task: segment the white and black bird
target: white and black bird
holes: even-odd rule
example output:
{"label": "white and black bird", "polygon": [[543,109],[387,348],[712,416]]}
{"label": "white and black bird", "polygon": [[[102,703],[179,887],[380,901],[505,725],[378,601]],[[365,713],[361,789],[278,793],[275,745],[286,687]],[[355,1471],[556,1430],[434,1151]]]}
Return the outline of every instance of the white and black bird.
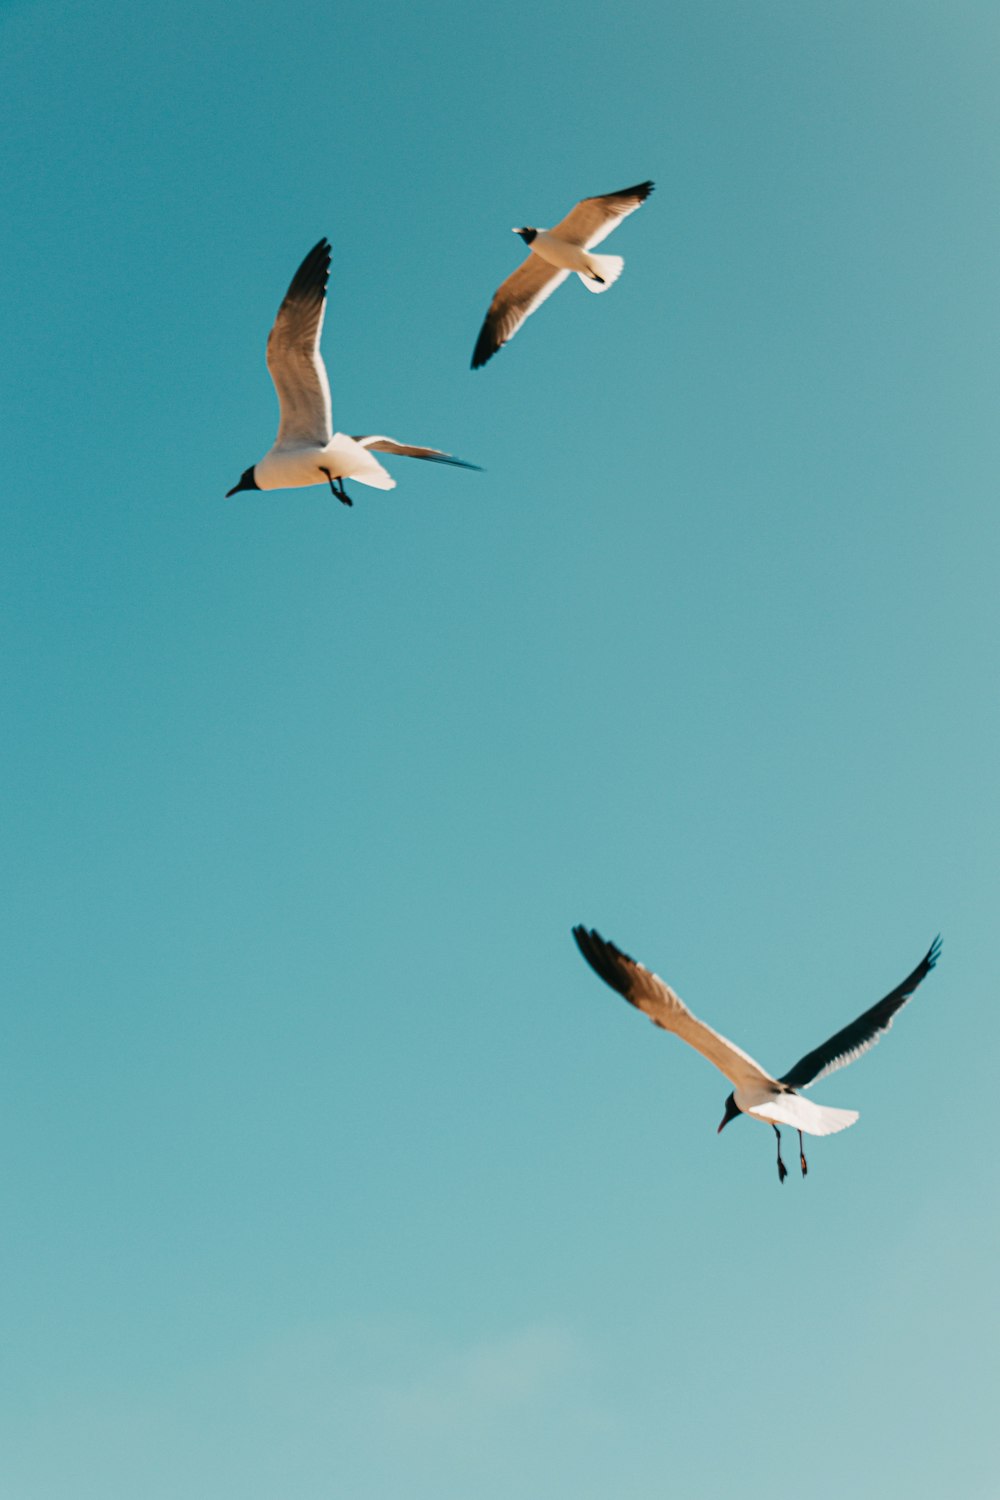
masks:
{"label": "white and black bird", "polygon": [[319,346],[325,310],[332,247],[324,237],[308,254],[295,274],[267,340],[266,361],[279,399],[280,417],[276,442],[265,456],[245,471],[226,498],[242,490],[270,490],[328,483],[333,494],[346,505],[352,504],[341,482],[347,477],[378,489],[389,490],[397,483],[372,454],[378,452],[413,457],[470,469],[478,468],[437,449],[400,443],[384,435],[350,436],[333,430],[330,386]]}
{"label": "white and black bird", "polygon": [[605,292],[620,276],[625,261],[618,255],[594,255],[589,253],[646,200],[655,185],[650,180],[619,191],[582,200],[551,230],[523,227],[512,230],[531,248],[527,259],[497,288],[478,338],[471,362],[473,370],[482,366],[514,336],[525,320],[575,271],[590,292]]}
{"label": "white and black bird", "polygon": [[801,1175],[807,1172],[802,1133],[820,1136],[836,1133],[857,1122],[858,1112],[814,1104],[798,1091],[849,1063],[873,1047],[937,961],[942,943],[938,936],[923,959],[906,979],[874,1006],[802,1058],[780,1078],[772,1077],[749,1055],[695,1017],[664,981],[593,931],[578,925],[572,931],[581,953],[597,974],[665,1031],[673,1032],[714,1064],[735,1085],[725,1102],[725,1112],[718,1131],[741,1113],[773,1126],[777,1139],[777,1163],[780,1182],[788,1173],[781,1156],[780,1125],[791,1127],[799,1134]]}

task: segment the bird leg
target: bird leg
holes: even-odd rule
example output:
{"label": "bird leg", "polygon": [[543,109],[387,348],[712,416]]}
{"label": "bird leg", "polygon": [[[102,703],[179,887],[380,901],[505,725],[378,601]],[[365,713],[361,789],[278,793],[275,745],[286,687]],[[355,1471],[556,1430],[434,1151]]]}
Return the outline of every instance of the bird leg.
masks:
{"label": "bird leg", "polygon": [[322,467],[321,471],[326,475],[333,495],[342,503],[349,507],[353,505],[352,499],[348,496],[344,488],[342,478],[335,483],[334,478],[328,469]]}
{"label": "bird leg", "polygon": [[777,1126],[772,1123],[772,1128],[774,1129],[777,1140],[777,1161],[779,1177],[779,1181],[783,1183],[787,1174],[787,1170],[781,1156],[781,1136]]}
{"label": "bird leg", "polygon": [[807,1163],[804,1154],[804,1148],[801,1129],[798,1133],[800,1145],[800,1159],[801,1173],[804,1178],[807,1174]]}

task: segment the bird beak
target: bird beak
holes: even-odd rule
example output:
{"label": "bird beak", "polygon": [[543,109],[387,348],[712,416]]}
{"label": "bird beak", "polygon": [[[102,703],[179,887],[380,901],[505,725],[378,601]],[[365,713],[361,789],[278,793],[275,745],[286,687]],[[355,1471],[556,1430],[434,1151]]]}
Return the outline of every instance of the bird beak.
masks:
{"label": "bird beak", "polygon": [[723,1119],[717,1129],[717,1134],[721,1132],[728,1122],[729,1122],[730,1116],[727,1114]]}
{"label": "bird beak", "polygon": [[226,493],[225,498],[229,498],[236,494],[241,487],[238,485]]}

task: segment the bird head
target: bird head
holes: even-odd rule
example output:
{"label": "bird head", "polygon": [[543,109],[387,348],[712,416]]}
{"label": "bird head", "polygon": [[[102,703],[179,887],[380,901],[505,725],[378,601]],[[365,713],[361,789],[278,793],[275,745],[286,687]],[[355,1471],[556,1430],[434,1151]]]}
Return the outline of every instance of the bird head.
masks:
{"label": "bird head", "polygon": [[520,236],[526,244],[531,244],[538,234],[538,229],[531,227],[523,227],[519,228],[515,227],[512,232]]}
{"label": "bird head", "polygon": [[252,466],[243,472],[237,484],[226,494],[226,499],[240,491],[245,490],[256,490],[260,488],[255,479],[255,466]]}
{"label": "bird head", "polygon": [[735,1102],[734,1093],[731,1092],[725,1102],[725,1114],[716,1132],[720,1134],[723,1129],[730,1121],[738,1116],[741,1112]]}

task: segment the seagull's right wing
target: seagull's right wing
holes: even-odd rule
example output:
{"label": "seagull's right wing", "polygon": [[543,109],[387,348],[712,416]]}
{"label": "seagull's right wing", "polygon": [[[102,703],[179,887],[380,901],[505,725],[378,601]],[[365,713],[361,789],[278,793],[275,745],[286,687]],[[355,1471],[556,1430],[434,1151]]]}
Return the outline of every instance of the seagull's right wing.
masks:
{"label": "seagull's right wing", "polygon": [[354,436],[354,441],[366,449],[388,453],[398,456],[408,456],[482,472],[482,467],[460,459],[444,451],[422,446],[403,444],[385,435]]}
{"label": "seagull's right wing", "polygon": [[280,420],[277,440],[278,444],[327,444],[333,433],[330,389],[326,370],[319,350],[332,248],[324,237],[306,256],[295,275],[280,308],[268,339],[266,355],[267,365],[277,392],[280,406]]}
{"label": "seagull's right wing", "polygon": [[574,937],[583,956],[600,977],[652,1020],[655,1025],[675,1034],[698,1051],[717,1068],[738,1088],[773,1087],[776,1081],[747,1054],[695,1017],[670,987],[656,975],[603,939],[596,931],[578,925],[573,930]]}
{"label": "seagull's right wing", "polygon": [[938,936],[920,963],[893,991],[851,1023],[801,1059],[779,1081],[795,1088],[807,1087],[820,1078],[848,1064],[870,1049],[891,1026],[896,1013],[912,996],[918,986],[936,964],[940,952],[941,940]]}
{"label": "seagull's right wing", "polygon": [[582,200],[550,232],[556,238],[590,249],[602,242],[617,226],[623,218],[635,211],[648,197],[655,187],[651,180],[619,191]]}
{"label": "seagull's right wing", "polygon": [[512,338],[526,319],[565,281],[570,273],[552,266],[537,255],[532,254],[502,283],[495,294],[476,343],[471,364],[473,370],[484,365],[501,346]]}

